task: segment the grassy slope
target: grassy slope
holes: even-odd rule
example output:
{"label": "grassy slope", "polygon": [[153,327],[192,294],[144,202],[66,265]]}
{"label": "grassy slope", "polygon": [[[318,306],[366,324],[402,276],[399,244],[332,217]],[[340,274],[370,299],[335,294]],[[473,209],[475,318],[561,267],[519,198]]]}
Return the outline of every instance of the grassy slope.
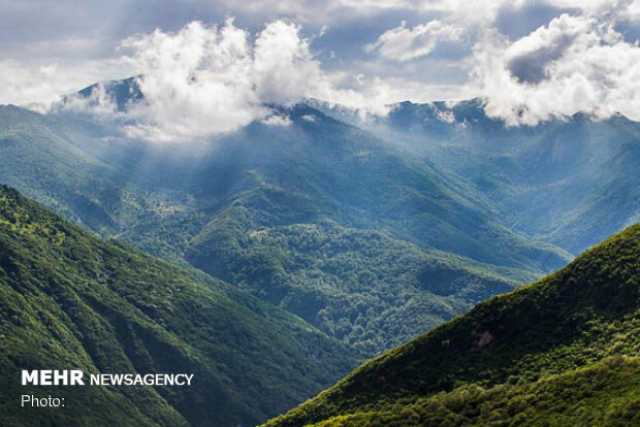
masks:
{"label": "grassy slope", "polygon": [[[110,425],[132,426],[221,425],[253,424],[300,401],[344,372],[354,361],[349,351],[299,319],[237,291],[221,282],[201,277],[118,244],[101,242],[5,187],[0,187],[0,368],[5,374],[0,381],[0,422],[3,426],[52,425]],[[78,368],[91,372],[187,372],[196,374],[192,388],[115,388],[87,387],[54,389],[21,387],[18,382],[20,369]],[[18,408],[17,399],[23,393],[67,397],[65,409],[30,411]]]}
{"label": "grassy slope", "polygon": [[[437,414],[466,423],[480,423],[496,411],[504,411],[494,415],[504,423],[511,422],[518,413],[532,410],[522,406],[529,400],[540,397],[539,407],[533,406],[532,416],[547,417],[557,425],[591,418],[601,420],[614,410],[633,418],[639,409],[634,376],[638,371],[638,361],[619,357],[636,355],[640,344],[640,226],[634,226],[582,255],[567,267],[535,284],[481,304],[468,314],[444,325],[425,335],[362,366],[332,388],[267,425],[274,426],[296,426],[355,413],[363,425],[375,425],[375,412],[382,412],[395,419],[396,425],[416,425],[410,416],[403,421],[397,414],[416,406],[420,416],[429,417],[431,404]],[[447,414],[438,406],[447,401],[459,409]],[[597,405],[588,406],[589,395],[596,396]],[[535,425],[537,417],[519,419]],[[576,394],[585,398],[578,405],[575,401]],[[501,402],[514,411],[505,413]]]}

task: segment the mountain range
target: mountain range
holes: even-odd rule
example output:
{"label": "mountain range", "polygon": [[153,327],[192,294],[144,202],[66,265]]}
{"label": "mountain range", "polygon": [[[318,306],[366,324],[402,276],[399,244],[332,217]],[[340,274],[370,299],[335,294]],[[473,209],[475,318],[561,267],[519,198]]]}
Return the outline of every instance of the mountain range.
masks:
{"label": "mountain range", "polygon": [[[355,111],[313,100],[286,106],[268,106],[281,122],[256,121],[234,132],[202,140],[176,143],[139,141],[127,137],[120,128],[130,106],[145,100],[135,78],[94,85],[66,97],[46,115],[13,106],[0,106],[0,183],[9,185],[70,221],[66,222],[7,188],[5,199],[19,202],[5,204],[6,217],[27,216],[30,210],[78,238],[62,240],[83,250],[71,256],[57,248],[48,234],[33,233],[41,225],[19,225],[20,245],[45,251],[34,260],[32,250],[10,252],[20,265],[46,278],[60,256],[63,271],[74,271],[74,278],[61,284],[57,277],[22,288],[23,279],[7,282],[15,297],[34,307],[29,288],[42,293],[54,324],[70,331],[94,328],[73,323],[109,325],[103,332],[112,343],[105,358],[82,333],[74,335],[74,346],[89,354],[82,362],[69,351],[55,361],[67,360],[98,371],[112,368],[104,362],[115,357],[136,370],[164,367],[153,344],[137,344],[132,355],[128,342],[139,340],[120,331],[122,317],[131,327],[163,332],[173,351],[199,355],[182,363],[206,373],[212,384],[196,407],[184,406],[185,396],[148,392],[154,403],[138,415],[139,424],[158,425],[194,424],[216,417],[216,425],[249,425],[266,420],[309,397],[366,358],[374,357],[466,312],[479,303],[498,294],[523,295],[512,290],[565,266],[575,255],[640,219],[640,126],[620,115],[604,121],[581,115],[531,126],[510,127],[484,113],[484,100],[393,105],[385,117],[363,117]],[[395,387],[408,392],[404,395],[376,384],[379,397],[361,396],[362,389],[353,390],[353,397],[325,401],[323,396],[342,396],[343,383],[426,339],[420,338],[365,365],[334,388],[277,423],[317,422],[370,424],[367,412],[397,418],[390,405],[435,405],[432,395],[455,401],[477,386],[489,393],[506,382],[502,376],[486,381],[467,372],[401,374]],[[45,283],[54,284],[93,311],[86,319],[70,319],[67,306],[47,294]],[[91,295],[113,268],[101,253],[116,252],[125,275],[98,296]],[[102,117],[91,112],[97,90],[111,99],[117,117]],[[194,291],[178,307],[165,305],[176,280]],[[24,348],[4,362],[15,371],[28,355]],[[40,337],[60,347],[59,336],[39,325]],[[109,301],[119,310],[107,313],[93,306],[95,299]],[[514,392],[528,394],[537,383],[530,377]],[[95,260],[96,274],[77,265],[84,258]],[[99,396],[110,409],[123,396]],[[77,99],[87,101],[88,111],[69,108]],[[9,326],[5,335],[19,338],[24,331]],[[193,306],[206,313],[200,320],[192,319]],[[7,242],[15,238],[16,227],[5,229]],[[210,338],[224,336],[222,351]],[[146,293],[156,282],[158,299]],[[410,377],[420,384],[415,390],[405,381]],[[437,331],[465,322],[458,318]],[[522,318],[522,328],[539,319]],[[142,410],[134,400],[128,413]],[[204,336],[193,331],[210,324]],[[463,369],[468,361],[450,358]],[[548,370],[542,362],[529,370]],[[510,335],[504,346],[517,346]],[[427,419],[420,408],[416,419]],[[435,389],[423,389],[433,379]],[[8,311],[1,319],[11,324]],[[79,289],[72,284],[94,284]]]}
{"label": "mountain range", "polygon": [[[479,301],[567,263],[572,254],[558,247],[515,232],[496,219],[496,209],[468,182],[408,150],[378,137],[373,133],[335,119],[303,103],[283,110],[291,122],[290,126],[275,126],[259,122],[213,141],[177,145],[147,144],[119,140],[110,126],[64,110],[44,116],[14,107],[4,107],[0,115],[4,117],[2,155],[8,161],[0,171],[1,180],[105,237],[117,237],[155,255],[187,263],[218,278],[234,284],[264,300],[284,308],[370,357],[466,310]],[[130,81],[109,84],[119,105],[127,105],[121,94],[132,92]],[[80,94],[92,93],[95,89],[88,88]]]}

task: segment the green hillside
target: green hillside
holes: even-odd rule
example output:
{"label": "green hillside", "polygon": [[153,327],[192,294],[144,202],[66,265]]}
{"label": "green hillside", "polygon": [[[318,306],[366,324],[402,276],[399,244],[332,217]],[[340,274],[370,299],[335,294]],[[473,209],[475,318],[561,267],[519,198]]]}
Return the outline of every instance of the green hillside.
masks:
{"label": "green hillside", "polygon": [[120,192],[115,178],[117,170],[102,159],[89,149],[92,145],[89,140],[80,146],[62,130],[62,124],[56,120],[37,113],[13,106],[0,106],[0,155],[3,160],[0,164],[1,183],[18,189],[26,195],[35,198],[60,213],[95,230],[113,229],[116,224],[109,212],[110,201],[118,197]]}
{"label": "green hillside", "polygon": [[[50,213],[13,190],[2,186],[0,193],[0,369],[5,373],[0,384],[0,426],[83,425],[157,426],[200,425],[232,426],[255,424],[288,408],[335,380],[354,364],[352,352],[296,317],[237,291],[229,285],[155,259],[121,244],[101,241]],[[21,369],[81,369],[88,373],[163,373],[186,372],[195,374],[194,384],[187,388],[21,387],[19,374]],[[27,410],[18,407],[19,395],[28,393],[66,397],[66,408]]]}
{"label": "green hillside", "polygon": [[215,252],[207,252],[205,259],[191,258],[192,262],[264,299],[287,309],[365,354],[374,354],[392,346],[401,344],[421,330],[433,327],[472,307],[475,302],[512,290],[520,280],[525,281],[529,276],[517,270],[499,269],[446,253],[423,249],[411,243],[395,239],[387,233],[343,227],[331,222],[249,228],[247,234],[240,234],[234,242],[217,233],[207,248],[215,247]]}
{"label": "green hillside", "polygon": [[637,354],[640,344],[640,226],[634,226],[585,253],[564,269],[532,285],[481,304],[466,315],[446,324],[411,342],[363,365],[333,387],[285,415],[269,422],[267,426],[298,426],[315,423],[326,426],[421,425],[590,425],[640,425],[640,394],[638,389],[640,364]]}

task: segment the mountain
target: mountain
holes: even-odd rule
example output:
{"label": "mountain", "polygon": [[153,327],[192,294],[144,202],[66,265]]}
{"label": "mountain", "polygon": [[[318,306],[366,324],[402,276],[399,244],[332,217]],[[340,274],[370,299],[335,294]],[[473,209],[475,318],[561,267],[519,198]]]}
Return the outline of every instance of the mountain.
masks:
{"label": "mountain", "polygon": [[265,426],[360,426],[383,425],[408,426],[441,425],[637,425],[640,421],[638,409],[640,362],[637,352],[640,345],[640,225],[636,225],[613,237],[582,255],[565,268],[531,285],[480,304],[467,314],[363,365],[333,387],[285,415],[268,422]]}
{"label": "mountain", "polygon": [[[202,182],[224,182],[225,196],[202,228],[191,240],[185,256],[192,265],[215,276],[239,285],[266,300],[285,307],[328,333],[364,350],[369,355],[405,340],[419,332],[421,327],[430,327],[461,312],[490,294],[507,291],[521,281],[566,262],[568,255],[550,246],[526,240],[510,232],[492,220],[489,210],[458,182],[433,166],[416,163],[412,157],[357,129],[331,119],[306,106],[299,106],[287,112],[293,125],[285,130],[258,124],[221,143],[210,156],[202,158]],[[195,197],[202,200],[214,199],[208,195]],[[311,122],[302,117],[316,117]],[[493,250],[484,250],[488,243]],[[195,166],[193,176],[200,172]]]}
{"label": "mountain", "polygon": [[[258,122],[208,142],[176,144],[144,143],[123,139],[116,126],[62,111],[43,116],[13,108],[0,154],[9,161],[0,175],[0,182],[8,183],[105,237],[116,237],[151,253],[191,265],[298,316],[369,357],[469,309],[476,303],[563,265],[572,257],[565,250],[511,231],[499,219],[491,203],[462,178],[368,132],[332,118],[305,104],[288,108],[274,107],[277,113],[290,118],[287,127]],[[77,154],[57,148],[63,142],[81,153]],[[122,82],[106,86],[129,87]]]}
{"label": "mountain", "polygon": [[640,166],[640,124],[619,115],[603,120],[580,114],[561,120],[552,120],[532,126],[506,126],[504,122],[487,116],[482,98],[456,103],[437,102],[426,104],[402,103],[395,106],[387,117],[368,127],[411,150],[424,159],[463,176],[468,183],[489,200],[509,227],[532,238],[555,244],[575,254],[638,221],[640,217],[640,177],[635,172]]}
{"label": "mountain", "polygon": [[[336,379],[355,363],[355,352],[298,318],[240,292],[234,287],[194,271],[158,260],[120,243],[102,241],[51,213],[8,187],[0,186],[0,366],[6,374],[0,380],[0,424],[5,426],[69,425],[173,426],[204,425],[228,426],[253,425],[296,404]],[[81,369],[87,373],[193,373],[192,387],[46,387],[20,386],[21,369]],[[21,394],[65,397],[65,407],[26,411],[16,403]]]}
{"label": "mountain", "polygon": [[[196,368],[212,379],[205,392],[225,396],[204,402],[161,393],[149,413],[134,404],[127,411],[139,413],[137,424],[197,424],[212,419],[223,425],[251,424],[285,410],[353,366],[359,358],[373,356],[470,310],[477,302],[512,290],[566,264],[581,250],[638,219],[638,124],[619,116],[600,122],[584,115],[527,126],[511,127],[486,115],[483,100],[394,105],[388,116],[366,121],[349,109],[331,108],[314,100],[291,106],[266,106],[284,120],[254,122],[238,130],[206,140],[176,144],[131,140],[122,130],[128,106],[145,100],[134,78],[90,86],[44,115],[11,106],[0,106],[0,182],[9,184],[102,238],[121,242],[103,243],[64,222],[66,227],[122,255],[116,265],[137,262],[125,275],[144,288],[112,286],[97,298],[79,284],[98,282],[116,267],[78,271],[73,292],[100,317],[112,313],[93,306],[95,300],[114,301],[113,307],[147,316],[134,322],[166,332],[166,341],[190,347],[188,354],[204,354]],[[377,366],[397,354],[411,354],[406,372],[399,368],[381,381],[364,367],[348,378],[369,378],[371,397],[357,386],[347,393],[348,379],[303,408],[321,408],[294,412],[292,419],[320,420],[357,411],[366,424],[368,407],[382,416],[398,417],[385,402],[433,404],[439,395],[452,405],[473,390],[509,399],[506,390],[527,399],[541,391],[536,375],[545,374],[554,385],[620,365],[611,378],[633,371],[633,362],[613,365],[602,357],[606,352],[578,335],[595,324],[610,325],[579,304],[570,309],[558,299],[559,312],[518,305],[513,313],[508,303],[523,290],[493,302],[509,324],[488,324],[488,332],[473,323],[486,304],[427,337],[455,329],[453,338],[422,338],[365,366]],[[137,370],[138,356],[131,354],[129,326],[122,336],[120,317],[108,318],[107,339]],[[77,100],[92,102],[101,97],[111,98],[119,113],[105,116],[72,108]],[[178,281],[199,288],[177,308],[164,306]],[[97,369],[108,369],[93,341],[83,342],[86,331],[75,335]],[[19,264],[34,272],[61,255],[55,252]],[[482,358],[503,327],[508,336],[501,351]],[[194,319],[201,300],[227,307]],[[143,361],[161,359],[165,352],[143,342]],[[56,249],[55,241],[41,241],[20,257]],[[60,268],[83,261],[85,252],[71,252]],[[127,248],[126,243],[170,261],[166,264]],[[545,363],[572,354],[574,343],[578,355],[560,366]],[[219,344],[217,330],[229,332],[219,353],[209,356]],[[230,318],[235,330],[201,328],[221,323]],[[427,354],[409,352],[421,342],[429,342]],[[158,299],[145,288],[155,281],[161,289]],[[184,409],[180,402],[197,402],[200,407]],[[69,354],[59,356],[83,366]],[[560,326],[549,333],[549,320]],[[608,300],[605,292],[591,302]]]}
{"label": "mountain", "polygon": [[83,144],[78,144],[64,132],[61,121],[14,106],[0,106],[0,146],[3,162],[0,162],[0,175],[4,184],[20,189],[30,196],[55,209],[67,217],[94,229],[115,227],[114,219],[110,217],[103,205],[118,195],[117,171]]}

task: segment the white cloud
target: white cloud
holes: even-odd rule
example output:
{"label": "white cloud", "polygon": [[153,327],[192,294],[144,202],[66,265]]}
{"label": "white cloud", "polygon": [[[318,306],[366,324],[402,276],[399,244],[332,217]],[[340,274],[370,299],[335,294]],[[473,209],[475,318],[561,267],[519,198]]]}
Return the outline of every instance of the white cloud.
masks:
{"label": "white cloud", "polygon": [[[326,74],[311,52],[308,41],[300,36],[299,26],[279,20],[270,23],[252,39],[248,32],[239,28],[230,19],[221,27],[209,27],[195,21],[174,34],[157,30],[152,33],[135,36],[125,41],[121,47],[131,52],[131,58],[140,77],[139,84],[146,101],[136,105],[129,111],[138,121],[125,129],[129,136],[160,142],[198,139],[233,131],[253,121],[263,121],[274,125],[278,118],[272,115],[269,105],[290,105],[306,98],[315,98],[339,103],[377,113],[386,111],[384,105],[386,100],[376,89],[360,92],[349,89],[339,89],[339,76]],[[278,124],[284,125],[286,121],[280,120]]]}
{"label": "white cloud", "polygon": [[248,76],[256,90],[257,97],[263,102],[281,104],[289,104],[313,93],[318,87],[324,83],[326,78],[320,68],[320,63],[313,58],[309,48],[308,41],[300,37],[298,27],[282,21],[275,21],[268,25],[258,36],[255,42],[252,76]]}
{"label": "white cloud", "polygon": [[45,110],[54,102],[59,100],[62,95],[74,92],[97,81],[114,78],[122,73],[130,73],[131,69],[124,58],[115,58],[110,60],[96,61],[89,61],[81,63],[65,63],[57,62],[27,63],[10,59],[0,60],[0,104],[13,104],[25,106],[40,110]]}
{"label": "white cloud", "polygon": [[150,34],[142,34],[126,40],[122,46],[132,51],[137,73],[144,76],[138,80],[146,101],[130,111],[137,117],[140,123],[127,129],[130,136],[159,141],[204,137],[215,133],[228,132],[259,118],[266,117],[267,111],[261,104],[251,79],[253,64],[252,48],[249,44],[247,32],[235,27],[231,20],[222,27],[207,27],[197,22],[192,23],[176,33],[168,33],[158,30]]}
{"label": "white cloud", "polygon": [[317,84],[322,82],[324,78],[318,62],[312,57],[306,40],[300,37],[298,26],[281,21],[270,23],[256,37],[253,44],[249,33],[235,26],[231,18],[221,27],[208,27],[195,21],[176,33],[167,33],[157,30],[153,33],[136,36],[125,41],[122,46],[133,51],[133,59],[141,76],[139,84],[146,101],[130,110],[140,123],[127,129],[128,135],[156,141],[169,141],[202,138],[235,130],[255,120],[264,120],[269,124],[275,124],[278,116],[271,116],[268,104],[288,105],[310,95]]}
{"label": "white cloud", "polygon": [[488,102],[485,108],[490,115],[503,118],[510,124],[533,124],[553,118],[565,118],[580,112],[603,119],[619,112],[635,120],[640,120],[640,88],[637,83],[640,79],[640,46],[626,42],[613,28],[612,22],[597,15],[584,15],[577,16],[563,15],[555,19],[548,25],[513,43],[495,33],[490,34],[475,47],[476,66],[475,75]]}
{"label": "white cloud", "polygon": [[269,116],[262,120],[262,124],[263,123],[270,126],[275,126],[288,127],[292,125],[291,119],[286,115],[273,114]]}
{"label": "white cloud", "polygon": [[550,71],[549,66],[552,62],[561,58],[576,43],[578,38],[588,32],[590,28],[594,24],[591,20],[565,15],[552,21],[548,27],[541,27],[527,36],[510,45],[505,54],[506,65],[511,74],[523,83],[539,83],[545,79]]}
{"label": "white cloud", "polygon": [[438,20],[434,20],[426,24],[417,26],[413,28],[407,28],[405,21],[398,27],[391,29],[380,35],[375,43],[366,46],[367,52],[376,52],[384,58],[399,61],[406,61],[429,55],[436,47],[439,43],[449,41],[457,41],[461,39],[464,32],[462,28],[443,23]]}
{"label": "white cloud", "polygon": [[[177,7],[171,17],[158,8],[140,10],[136,2],[124,0],[115,7],[91,1],[85,21],[63,21],[73,6],[66,1],[50,10],[47,2],[11,7],[0,18],[0,30],[4,41],[0,47],[0,102],[27,104],[35,101],[47,103],[94,82],[145,74],[140,82],[147,102],[134,108],[127,130],[130,135],[157,141],[205,138],[218,133],[231,131],[253,121],[271,120],[269,104],[289,104],[311,97],[357,109],[362,115],[387,113],[389,103],[405,100],[419,102],[486,95],[488,112],[514,123],[531,123],[580,111],[606,116],[616,110],[636,118],[637,46],[624,41],[611,27],[620,29],[630,41],[636,36],[640,13],[640,0],[329,0],[273,1],[189,0],[189,8]],[[74,109],[97,108],[105,116],[110,112],[110,100],[98,93],[90,100],[74,100]],[[223,14],[236,15],[253,30],[240,29],[231,22],[217,26],[194,23],[183,26],[195,18],[214,23]],[[44,8],[59,17],[54,28],[44,16],[31,11]],[[113,47],[134,31],[147,32],[127,39],[122,50],[114,54]],[[403,19],[411,22],[385,32]],[[366,55],[362,48],[367,42],[373,55]],[[115,18],[128,16],[127,26]],[[558,18],[563,11],[573,15]],[[298,24],[305,24],[305,36]]]}
{"label": "white cloud", "polygon": [[620,19],[633,22],[640,22],[640,0],[633,0],[628,6],[627,8],[623,8],[620,12]]}

